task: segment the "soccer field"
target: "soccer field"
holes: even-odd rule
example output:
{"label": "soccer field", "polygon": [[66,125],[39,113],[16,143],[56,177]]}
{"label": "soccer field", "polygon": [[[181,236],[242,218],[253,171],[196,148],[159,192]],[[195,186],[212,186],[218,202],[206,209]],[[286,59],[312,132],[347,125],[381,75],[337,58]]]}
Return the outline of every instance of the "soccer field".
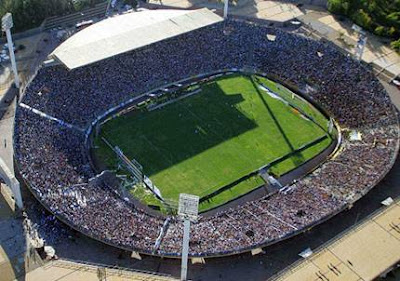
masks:
{"label": "soccer field", "polygon": [[[266,79],[240,75],[231,75],[201,84],[201,92],[152,111],[132,112],[109,121],[102,126],[100,135],[96,140],[96,154],[110,168],[117,168],[118,159],[109,147],[99,139],[103,136],[114,145],[119,146],[130,159],[135,158],[143,167],[144,172],[160,190],[163,198],[177,200],[181,192],[205,196],[235,181],[269,163],[294,151],[304,145],[312,142],[326,134],[327,121],[324,116],[302,100],[296,97],[294,104],[301,102],[298,108],[314,117],[319,126],[303,117],[299,112],[269,93],[259,82],[277,94],[288,95],[289,90]],[[270,171],[277,175],[286,173],[324,150],[331,142],[331,138],[327,137],[272,167]],[[261,177],[254,176],[219,194],[211,200],[200,205],[200,209],[204,210],[226,202],[263,184]],[[155,200],[146,200],[151,204]]]}

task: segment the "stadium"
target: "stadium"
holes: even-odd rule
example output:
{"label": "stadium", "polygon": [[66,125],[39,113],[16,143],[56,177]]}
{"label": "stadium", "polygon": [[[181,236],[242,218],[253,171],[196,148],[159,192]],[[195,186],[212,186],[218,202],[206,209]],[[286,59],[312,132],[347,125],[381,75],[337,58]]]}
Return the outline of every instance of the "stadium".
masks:
{"label": "stadium", "polygon": [[[399,148],[399,129],[397,113],[383,87],[367,67],[339,51],[332,43],[315,40],[261,23],[237,18],[223,19],[206,9],[190,11],[158,11],[142,12],[150,20],[158,12],[159,26],[168,23],[179,26],[167,35],[156,32],[144,40],[132,39],[127,32],[109,36],[123,45],[117,47],[107,41],[100,52],[92,47],[100,42],[87,38],[88,44],[81,44],[78,37],[84,37],[100,28],[106,33],[111,32],[114,18],[86,28],[63,43],[53,54],[58,64],[41,68],[26,88],[16,112],[14,134],[14,143],[16,162],[20,175],[34,195],[49,211],[66,224],[90,237],[119,248],[152,255],[174,257],[181,256],[182,222],[175,214],[178,193],[193,193],[200,197],[200,217],[192,226],[189,254],[193,257],[214,257],[241,253],[272,244],[306,231],[348,208],[380,182],[394,164]],[[190,28],[184,27],[182,17],[191,18]]]}

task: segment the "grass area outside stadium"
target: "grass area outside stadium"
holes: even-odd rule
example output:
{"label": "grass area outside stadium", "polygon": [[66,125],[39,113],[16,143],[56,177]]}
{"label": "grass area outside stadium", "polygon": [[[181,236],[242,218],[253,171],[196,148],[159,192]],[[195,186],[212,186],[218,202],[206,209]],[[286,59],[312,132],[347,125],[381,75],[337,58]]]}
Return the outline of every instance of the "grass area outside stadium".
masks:
{"label": "grass area outside stadium", "polygon": [[[245,76],[240,73],[221,77],[199,84],[199,93],[183,98],[156,110],[134,111],[109,121],[102,126],[100,134],[95,141],[96,147],[96,154],[109,168],[119,170],[118,159],[113,152],[100,138],[104,137],[114,145],[119,146],[130,159],[135,159],[144,167],[144,172],[161,191],[162,197],[168,200],[177,200],[179,193],[189,193],[204,197],[214,192],[216,195],[200,204],[200,211],[216,207],[244,194],[264,184],[262,176],[255,174],[236,183],[228,189],[220,189],[228,185],[270,163],[274,163],[268,171],[278,176],[286,173],[322,152],[332,142],[331,137],[327,134],[328,124],[327,118],[310,104],[281,85],[260,76]],[[164,205],[145,188],[133,187],[131,193],[149,205]]]}

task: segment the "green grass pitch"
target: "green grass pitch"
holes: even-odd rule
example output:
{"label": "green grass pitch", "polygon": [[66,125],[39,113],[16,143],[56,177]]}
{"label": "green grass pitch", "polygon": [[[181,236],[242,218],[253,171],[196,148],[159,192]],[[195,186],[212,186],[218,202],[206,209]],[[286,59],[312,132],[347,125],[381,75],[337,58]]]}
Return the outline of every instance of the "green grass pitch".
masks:
{"label": "green grass pitch", "polygon": [[[109,121],[102,126],[100,135],[96,140],[97,149],[96,154],[110,168],[117,168],[117,160],[110,148],[99,139],[102,135],[114,145],[118,145],[129,158],[134,158],[144,167],[144,172],[160,190],[164,198],[177,200],[181,192],[205,196],[263,166],[326,134],[324,130],[312,122],[301,117],[299,113],[280,100],[272,97],[257,84],[262,83],[275,92],[288,99],[293,98],[289,90],[267,79],[235,74],[219,78],[202,84],[200,93],[180,100],[156,110],[143,112],[132,112]],[[270,171],[278,175],[289,171],[324,150],[332,142],[329,137],[272,167]],[[263,184],[261,177],[255,176],[221,193],[211,200],[200,205],[200,211],[222,204]],[[316,120],[323,128],[327,128],[327,121],[324,116],[308,104],[296,97],[292,102]],[[143,199],[149,203],[154,204],[154,199]]]}

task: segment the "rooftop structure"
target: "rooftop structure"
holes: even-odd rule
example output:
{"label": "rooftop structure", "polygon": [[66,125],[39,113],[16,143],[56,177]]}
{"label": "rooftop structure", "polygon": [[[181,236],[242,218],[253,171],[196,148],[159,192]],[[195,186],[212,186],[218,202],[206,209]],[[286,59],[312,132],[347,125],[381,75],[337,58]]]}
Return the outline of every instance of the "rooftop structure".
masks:
{"label": "rooftop structure", "polygon": [[69,69],[73,69],[99,61],[123,53],[166,39],[222,21],[222,18],[206,8],[195,10],[148,10],[140,12],[134,12],[106,19],[100,22],[88,27],[77,33],[67,40],[54,50],[52,56],[57,59]]}

